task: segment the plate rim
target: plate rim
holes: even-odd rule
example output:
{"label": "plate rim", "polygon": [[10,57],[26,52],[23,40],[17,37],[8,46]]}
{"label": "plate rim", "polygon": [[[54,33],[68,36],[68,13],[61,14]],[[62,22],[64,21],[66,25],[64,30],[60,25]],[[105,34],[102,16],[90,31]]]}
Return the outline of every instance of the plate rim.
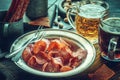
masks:
{"label": "plate rim", "polygon": [[[18,62],[14,62],[19,68],[23,69],[23,70],[36,75],[48,77],[66,77],[76,75],[79,73],[82,73],[85,69],[90,67],[94,61],[96,56],[96,51],[94,45],[92,43],[82,36],[74,32],[68,30],[64,30],[52,29],[43,29],[40,31],[58,31],[62,32],[60,31],[65,32],[71,34],[73,34],[77,36],[78,36],[83,39],[87,42],[88,42],[89,46],[91,46],[91,48],[93,51],[93,55],[91,59],[91,63],[87,64],[89,66],[84,68],[85,67],[81,67],[84,69],[81,70],[77,69],[65,72],[62,72],[62,74],[60,73],[55,73],[43,72],[36,70],[32,68],[30,68],[27,64],[26,66],[28,66],[27,68],[32,69],[29,71],[27,70],[23,67],[21,66],[25,66],[25,65],[25,63],[21,64],[21,62],[23,62],[21,57]],[[14,43],[18,43],[16,42],[20,40],[19,39],[23,38],[27,35],[32,34],[37,30],[33,30],[33,31],[28,32],[22,35],[16,39],[13,43],[10,49],[10,52],[12,52],[12,48],[14,48],[15,44]],[[31,71],[36,71],[32,73]],[[72,73],[75,72],[77,73]],[[36,72],[38,73],[35,73]]]}

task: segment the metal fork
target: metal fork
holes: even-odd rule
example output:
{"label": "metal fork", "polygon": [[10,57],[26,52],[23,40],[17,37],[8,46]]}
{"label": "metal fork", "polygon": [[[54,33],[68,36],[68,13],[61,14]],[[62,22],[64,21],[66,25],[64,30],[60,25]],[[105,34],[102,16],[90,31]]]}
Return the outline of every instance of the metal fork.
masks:
{"label": "metal fork", "polygon": [[[21,47],[14,51],[9,53],[10,54],[5,55],[5,58],[9,58],[13,57],[19,52],[23,49],[30,43],[36,40],[41,39],[44,37],[45,33],[44,31],[42,32],[39,30],[43,27],[41,26],[39,26],[35,33],[32,37],[33,38],[31,38],[24,43]],[[41,33],[41,34],[40,35],[40,33]]]}

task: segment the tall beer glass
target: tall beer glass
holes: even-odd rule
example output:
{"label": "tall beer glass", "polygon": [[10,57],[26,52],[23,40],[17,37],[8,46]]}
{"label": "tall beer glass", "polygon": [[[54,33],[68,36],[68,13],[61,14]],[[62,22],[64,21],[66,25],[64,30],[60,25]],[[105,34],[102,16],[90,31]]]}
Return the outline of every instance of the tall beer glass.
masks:
{"label": "tall beer glass", "polygon": [[[70,9],[69,9],[67,14],[68,20],[69,22],[72,26],[77,32],[78,33],[86,38],[91,42],[94,44],[94,43],[98,42],[98,27],[100,22],[100,18],[104,17],[104,18],[108,15],[108,11],[109,7],[108,3],[107,3],[103,1],[97,1],[91,2],[81,1],[79,4],[74,6]],[[74,21],[71,17],[71,13],[74,13],[72,12],[76,13],[75,15],[75,19]]]}

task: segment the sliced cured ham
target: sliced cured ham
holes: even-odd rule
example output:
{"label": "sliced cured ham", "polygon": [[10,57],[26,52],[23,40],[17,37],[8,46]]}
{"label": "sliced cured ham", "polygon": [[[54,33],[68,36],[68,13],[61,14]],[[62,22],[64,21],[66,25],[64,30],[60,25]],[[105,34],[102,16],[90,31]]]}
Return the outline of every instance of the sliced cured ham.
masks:
{"label": "sliced cured ham", "polygon": [[69,66],[62,66],[62,69],[61,67],[60,72],[64,72],[72,70],[73,69]]}
{"label": "sliced cured ham", "polygon": [[22,56],[25,62],[27,62],[32,55],[32,51],[33,45],[31,44],[29,45],[27,46],[29,47],[26,47],[22,54]]}
{"label": "sliced cured ham", "polygon": [[72,42],[65,40],[62,38],[51,38],[49,39],[50,38],[46,39],[38,40],[37,42],[29,44],[24,50],[22,54],[23,59],[26,63],[29,66],[35,69],[46,72],[64,72],[69,71],[79,66],[86,57],[87,55],[87,51],[82,49],[83,48],[81,48],[76,44]]}
{"label": "sliced cured ham", "polygon": [[35,42],[33,49],[33,53],[36,54],[40,52],[38,51],[44,51],[45,50],[47,45],[45,41],[40,40],[40,41]]}

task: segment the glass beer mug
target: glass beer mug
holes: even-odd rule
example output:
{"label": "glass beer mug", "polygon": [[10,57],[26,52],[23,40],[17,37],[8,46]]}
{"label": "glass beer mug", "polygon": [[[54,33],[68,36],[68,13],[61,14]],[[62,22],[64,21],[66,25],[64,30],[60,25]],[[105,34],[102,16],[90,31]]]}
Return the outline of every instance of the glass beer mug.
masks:
{"label": "glass beer mug", "polygon": [[120,62],[120,13],[114,13],[108,16],[111,16],[103,20],[101,18],[101,22],[98,30],[98,41],[100,48],[101,52],[101,56],[105,59],[109,61],[118,62]]}
{"label": "glass beer mug", "polygon": [[[100,22],[100,18],[102,17],[106,17],[108,13],[109,6],[108,3],[107,3],[103,1],[97,1],[91,2],[93,1],[89,2],[91,1],[88,2],[84,1],[80,1],[80,2],[71,8],[67,11],[67,17],[70,24],[77,32],[79,34],[83,36],[89,40],[89,41],[93,43],[93,44],[98,42],[98,27]],[[74,12],[75,18],[73,19],[72,15]]]}

